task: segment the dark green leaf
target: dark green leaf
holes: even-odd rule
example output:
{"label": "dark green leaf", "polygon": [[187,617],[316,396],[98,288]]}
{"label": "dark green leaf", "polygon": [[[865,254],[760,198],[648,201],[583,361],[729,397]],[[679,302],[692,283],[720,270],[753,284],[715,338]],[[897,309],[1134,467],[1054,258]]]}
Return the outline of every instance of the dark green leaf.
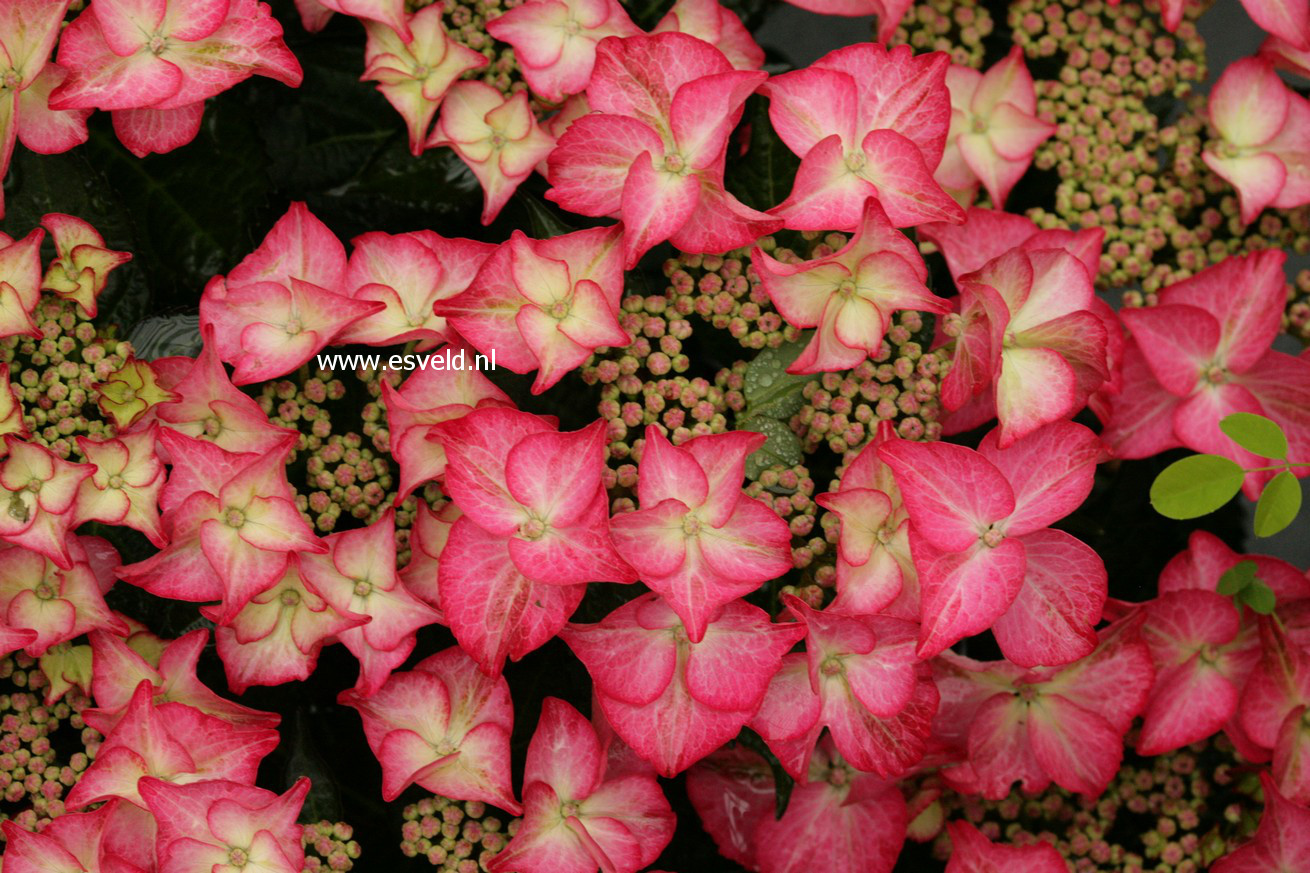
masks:
{"label": "dark green leaf", "polygon": [[749,478],[757,478],[764,469],[773,465],[793,466],[801,462],[803,450],[799,439],[784,421],[760,416],[751,418],[738,422],[738,429],[766,434],[767,440],[764,445],[746,458],[745,471]]}
{"label": "dark green leaf", "polygon": [[750,728],[743,728],[739,734],[738,740],[742,745],[763,757],[771,769],[775,784],[775,819],[780,820],[787,809],[794,784],[794,780],[786,771],[777,757],[759,735]]}
{"label": "dark green leaf", "polygon": [[520,189],[516,196],[528,214],[533,238],[541,239],[553,238],[579,229],[567,223],[538,198]]}
{"label": "dark green leaf", "polygon": [[340,817],[342,808],[340,795],[330,766],[319,753],[308,729],[313,719],[300,709],[296,709],[293,719],[293,738],[289,745],[287,761],[283,778],[283,788],[289,788],[300,776],[308,776],[311,781],[311,788],[305,799],[301,812],[303,821],[335,820]]}
{"label": "dark green leaf", "polygon": [[140,359],[149,361],[164,357],[179,355],[194,357],[198,355],[204,346],[199,327],[199,315],[194,313],[182,313],[170,315],[151,317],[138,322],[125,336],[132,345],[135,355]]}
{"label": "dark green leaf", "polygon": [[628,9],[631,18],[641,29],[650,30],[659,22],[673,4],[673,0],[625,0],[624,4]]}
{"label": "dark green leaf", "polygon": [[395,136],[362,172],[345,184],[319,195],[309,197],[310,208],[345,238],[351,238],[370,229],[398,233],[424,228],[449,236],[472,236],[479,225],[482,197],[480,185],[464,163],[449,149],[433,149],[416,158],[409,153],[402,136]]}
{"label": "dark green leaf", "polygon": [[749,30],[753,31],[762,23],[768,12],[778,5],[770,0],[725,0],[722,4],[725,8],[737,14]]}
{"label": "dark green leaf", "polygon": [[1152,485],[1150,492],[1151,503],[1160,514],[1173,519],[1190,519],[1210,513],[1221,507],[1236,495],[1242,486],[1244,471],[1235,462],[1220,456],[1203,454],[1184,458],[1172,464],[1160,473]]}
{"label": "dark green leaf", "polygon": [[1294,521],[1300,510],[1302,501],[1301,484],[1290,471],[1284,470],[1266,484],[1257,503],[1254,518],[1254,532],[1261,537],[1271,536],[1285,529]]}
{"label": "dark green leaf", "polygon": [[1243,560],[1224,573],[1220,578],[1216,589],[1219,594],[1226,596],[1231,596],[1235,595],[1252,583],[1256,578],[1257,564],[1252,560]]}
{"label": "dark green leaf", "polygon": [[358,81],[362,51],[357,36],[348,32],[343,38],[317,37],[297,46],[296,53],[306,76],[300,88],[293,90],[274,82],[253,82],[242,95],[253,103],[260,134],[266,144],[271,173],[282,191],[291,199],[306,199],[313,193],[345,184],[367,166],[393,136],[405,130],[401,118],[370,82]]}
{"label": "dark green leaf", "polygon": [[103,169],[136,225],[137,248],[132,253],[148,274],[155,306],[196,302],[207,281],[216,274],[227,272],[252,250],[286,204],[272,204],[265,155],[241,105],[218,98],[209,104],[201,130],[193,142],[170,153],[139,159],[122,147],[108,131],[96,130],[90,142],[92,159]]}
{"label": "dark green leaf", "polygon": [[729,142],[729,155],[725,176],[726,189],[747,205],[762,211],[776,206],[785,200],[790,192],[800,161],[775,133],[768,119],[767,102],[762,96],[754,95],[747,101],[744,117],[749,126],[747,152],[739,157],[735,152],[739,145],[735,135]]}
{"label": "dark green leaf", "polygon": [[1255,580],[1240,593],[1237,599],[1256,612],[1263,615],[1271,614],[1276,606],[1276,596],[1270,587],[1259,580]]}
{"label": "dark green leaf", "polygon": [[786,369],[799,355],[808,342],[810,336],[808,332],[795,342],[784,343],[776,348],[768,348],[761,350],[750,363],[744,377],[743,393],[748,407],[741,418],[764,417],[779,419],[788,418],[800,410],[804,403],[802,392],[805,385],[815,377],[807,375],[794,375],[786,373]]}
{"label": "dark green leaf", "polygon": [[1282,429],[1277,423],[1266,417],[1258,414],[1239,412],[1227,416],[1220,421],[1220,428],[1230,439],[1249,451],[1264,458],[1283,460],[1287,458],[1288,442]]}

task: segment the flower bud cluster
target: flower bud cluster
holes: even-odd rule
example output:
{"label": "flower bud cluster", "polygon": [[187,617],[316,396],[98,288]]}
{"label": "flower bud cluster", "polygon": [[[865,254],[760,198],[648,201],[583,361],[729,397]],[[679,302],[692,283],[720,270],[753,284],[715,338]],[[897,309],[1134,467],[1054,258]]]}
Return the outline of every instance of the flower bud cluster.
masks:
{"label": "flower bud cluster", "polygon": [[123,366],[133,350],[129,343],[97,334],[96,326],[84,316],[75,302],[46,294],[31,315],[42,337],[13,336],[0,339],[0,363],[8,363],[13,394],[23,407],[23,420],[32,441],[48,448],[59,457],[79,461],[83,459],[75,440],[78,435],[99,439],[111,438],[115,432],[113,423],[104,419],[98,406],[98,393],[95,386]]}
{"label": "flower bud cluster", "polygon": [[949,368],[949,359],[935,352],[925,352],[930,336],[923,313],[908,311],[898,313],[876,356],[843,373],[826,373],[807,384],[803,392],[806,403],[791,420],[791,427],[801,439],[805,450],[813,453],[821,444],[843,456],[857,451],[872,437],[880,420],[893,421],[899,437],[916,440],[932,440],[941,438],[939,384]]}
{"label": "flower bud cluster", "polygon": [[983,41],[993,32],[994,22],[987,8],[974,0],[928,0],[913,5],[906,13],[892,40],[893,44],[908,44],[918,53],[941,51],[949,53],[953,64],[982,69],[985,51]]}
{"label": "flower bud cluster", "polygon": [[348,823],[323,820],[316,823],[304,825],[301,839],[306,855],[302,873],[319,873],[323,871],[348,871],[354,869],[354,861],[361,856],[361,846],[353,838],[353,829]]}
{"label": "flower bud cluster", "polygon": [[[300,441],[288,460],[288,478],[296,495],[297,506],[306,522],[325,534],[341,527],[360,527],[377,521],[394,503],[397,465],[389,453],[389,435],[381,392],[382,377],[398,382],[400,374],[360,370],[356,375],[360,385],[352,387],[326,370],[262,384],[257,400],[273,424],[300,431]],[[435,508],[442,499],[438,485],[430,482],[396,508],[398,560],[402,567],[409,559],[408,538],[419,498]]]}
{"label": "flower bud cluster", "polygon": [[[750,263],[749,249],[738,249],[724,255],[683,253],[664,262],[664,274],[670,283],[665,293],[674,312],[685,319],[695,314],[716,328],[725,330],[745,348],[758,350],[767,347],[776,347],[799,336],[801,330],[786,323],[774,307]],[[802,258],[789,249],[780,248],[773,237],[764,237],[757,243],[762,250],[787,263],[798,262]],[[805,233],[806,242],[817,239],[819,234]],[[813,253],[809,257],[819,257],[832,251]]]}
{"label": "flower bud cluster", "polygon": [[607,423],[608,487],[622,506],[629,506],[626,493],[635,487],[642,435],[646,426],[657,423],[676,446],[693,437],[728,430],[727,403],[721,387],[703,378],[685,377],[691,363],[682,346],[692,333],[691,323],[672,309],[668,295],[633,295],[622,300],[619,323],[633,340],[623,348],[599,348],[582,366],[580,376],[587,385],[600,385],[599,414]]}
{"label": "flower bud cluster", "polygon": [[1297,274],[1294,280],[1288,287],[1288,303],[1285,315],[1283,329],[1306,344],[1310,344],[1310,269],[1302,269]]}
{"label": "flower bud cluster", "polygon": [[[377,425],[384,420],[384,411],[377,402],[366,402],[358,413],[364,425],[372,425],[372,440],[351,427],[350,418],[341,414],[351,407],[345,382],[322,370],[301,379],[283,379],[263,385],[257,398],[272,424],[300,431],[300,439],[289,460],[289,478],[297,494],[297,505],[307,522],[323,533],[335,530],[342,514],[368,525],[378,519],[391,503],[395,481],[390,458],[377,445],[379,433],[385,446],[385,431]],[[339,417],[335,428],[332,418],[334,411]]]}
{"label": "flower bud cluster", "polygon": [[750,480],[744,489],[746,494],[769,505],[779,517],[788,523],[793,537],[792,557],[794,566],[804,569],[812,564],[817,554],[821,554],[828,548],[822,536],[813,537],[818,507],[814,501],[815,483],[807,467],[800,464],[790,466],[775,464],[764,468],[757,477]]}
{"label": "flower bud cluster", "polygon": [[[65,811],[63,798],[94,759],[103,737],[82,720],[82,710],[92,705],[89,699],[74,687],[56,702],[47,706],[42,702],[48,681],[32,657],[20,652],[0,659],[0,799],[0,820],[12,820],[25,829],[39,830]],[[69,755],[66,750],[70,748],[81,749]]]}
{"label": "flower bud cluster", "polygon": [[[1056,135],[1039,147],[1033,159],[1037,170],[1054,170],[1059,178],[1052,210],[1032,208],[1028,215],[1043,228],[1102,227],[1106,233],[1098,282],[1109,287],[1141,286],[1125,294],[1126,305],[1150,304],[1157,289],[1193,274],[1233,253],[1271,246],[1310,251],[1310,209],[1269,211],[1250,227],[1241,224],[1235,191],[1202,163],[1201,155],[1215,135],[1208,128],[1205,97],[1192,91],[1206,76],[1204,45],[1194,23],[1206,4],[1190,4],[1175,34],[1165,32],[1156,9],[1131,2],[1114,5],[1098,0],[1021,0],[1011,6],[1010,21],[1016,43],[1023,47],[1035,72],[1054,61],[1059,67],[1053,78],[1037,82],[1039,116],[1057,126]],[[1183,114],[1166,125],[1165,120],[1176,114],[1182,99]]]}
{"label": "flower bud cluster", "polygon": [[433,866],[450,873],[476,873],[487,870],[491,860],[505,848],[509,840],[517,831],[521,819],[492,810],[482,801],[458,801],[435,795],[405,807],[400,848],[407,857],[424,857]]}
{"label": "flower bud cluster", "polygon": [[[1090,800],[1056,787],[1031,797],[1016,790],[1003,800],[991,801],[946,792],[941,799],[947,818],[964,817],[991,839],[1026,845],[1041,840],[1054,844],[1076,873],[1198,873],[1254,833],[1257,816],[1242,809],[1260,809],[1250,796],[1259,783],[1237,778],[1241,768],[1229,741],[1221,737],[1149,759],[1125,764],[1102,796]],[[940,835],[934,849],[943,858],[949,853],[949,840]]]}

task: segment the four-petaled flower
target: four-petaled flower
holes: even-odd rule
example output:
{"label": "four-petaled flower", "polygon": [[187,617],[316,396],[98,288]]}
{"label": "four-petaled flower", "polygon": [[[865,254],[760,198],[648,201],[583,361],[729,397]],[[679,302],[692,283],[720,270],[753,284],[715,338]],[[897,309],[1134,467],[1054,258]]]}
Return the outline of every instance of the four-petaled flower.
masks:
{"label": "four-petaled flower", "polygon": [[449,89],[463,74],[486,65],[487,58],[449,37],[443,24],[444,6],[439,3],[423,8],[408,18],[411,39],[401,35],[390,23],[371,18],[364,18],[364,26],[368,36],[362,81],[377,81],[377,88],[405,120],[408,131],[410,150],[416,156],[421,155],[427,144],[431,123]]}
{"label": "four-petaled flower", "polygon": [[595,68],[585,93],[592,112],[574,120],[549,158],[550,199],[573,212],[591,216],[617,216],[623,221],[625,264],[632,269],[643,254],[665,239],[686,252],[724,251],[747,244],[781,227],[781,221],[747,207],[725,190],[723,180],[729,136],[742,114],[745,101],[768,77],[762,72],[735,69],[722,52],[703,40],[672,31],[651,36],[606,39],[598,48]]}
{"label": "four-petaled flower", "polygon": [[454,646],[421,661],[410,671],[392,674],[374,695],[366,697],[351,689],[342,693],[338,701],[359,711],[369,745],[383,768],[383,799],[391,801],[413,783],[438,794],[488,802],[513,813],[521,812],[510,785],[510,737],[513,727],[513,710],[508,682],[502,677],[487,677],[461,648]]}
{"label": "four-petaled flower", "polygon": [[646,585],[661,595],[681,620],[692,643],[702,642],[707,628],[726,604],[756,589],[761,583],[785,573],[791,567],[789,527],[767,505],[746,495],[741,487],[746,457],[765,443],[765,436],[754,432],[735,432],[696,437],[675,448],[654,424],[646,429],[638,482],[639,510],[617,516],[610,523],[615,543]]}
{"label": "four-petaled flower", "polygon": [[876,200],[871,198],[865,204],[859,228],[847,244],[829,256],[793,264],[784,264],[755,247],[751,259],[771,300],[788,322],[798,327],[819,328],[806,348],[786,370],[800,374],[851,369],[878,352],[894,312],[907,309],[944,314],[950,310],[946,301],[933,295],[925,285],[928,271],[914,244],[893,226]]}
{"label": "four-petaled flower", "polygon": [[873,195],[898,228],[934,221],[960,222],[963,210],[931,177],[944,152],[950,117],[950,99],[944,79],[949,60],[943,52],[916,56],[907,45],[891,49],[862,43],[832,52],[807,67],[772,78],[763,89],[770,99],[769,117],[780,139],[802,159],[790,196],[770,212],[785,219],[787,228],[802,230],[847,230],[858,225],[865,200]]}
{"label": "four-petaled flower", "polygon": [[56,248],[56,258],[49,264],[42,281],[42,288],[52,291],[60,297],[75,301],[86,318],[94,318],[97,313],[97,298],[106,286],[109,273],[133,258],[130,253],[112,250],[106,247],[103,237],[88,222],[76,217],[60,213],[50,213],[42,217],[42,225],[50,234]]}
{"label": "four-petaled flower", "polygon": [[1310,202],[1310,163],[1306,156],[1306,144],[1310,139],[1310,102],[1283,84],[1268,58],[1257,57],[1239,60],[1227,67],[1211,92],[1209,104],[1210,119],[1222,138],[1215,149],[1208,149],[1201,155],[1207,166],[1238,189],[1242,223],[1250,224],[1266,207],[1293,208]]}
{"label": "four-petaled flower", "polygon": [[569,704],[548,696],[528,749],[524,780],[524,818],[515,839],[488,865],[492,873],[593,873],[598,868],[619,873],[635,873],[655,860],[673,835],[674,817],[655,777],[641,772],[609,776],[606,751],[592,725]]}
{"label": "four-petaled flower", "polygon": [[954,65],[947,71],[946,82],[951,94],[952,112],[945,153],[934,177],[947,190],[967,205],[975,199],[979,182],[985,187],[993,205],[1002,208],[1011,190],[1027,169],[1037,147],[1055,133],[1055,126],[1036,117],[1036,95],[1033,81],[1024,63],[1022,49],[1016,46],[1006,57],[983,74],[972,68]]}
{"label": "four-petaled flower", "polygon": [[525,79],[534,94],[552,103],[559,103],[586,88],[593,71],[598,43],[607,37],[630,37],[641,33],[617,0],[531,0],[489,21],[486,30],[495,38],[512,45]]}
{"label": "four-petaled flower", "polygon": [[507,98],[496,89],[480,81],[462,81],[451,87],[444,100],[440,117],[427,144],[429,147],[450,146],[477,177],[484,191],[483,224],[490,224],[517,189],[555,146],[554,139],[538,123],[531,110],[527,93],[519,92]]}
{"label": "four-petaled flower", "polygon": [[51,109],[99,109],[112,111],[116,135],[138,158],[153,152],[167,152],[190,142],[199,132],[206,100],[257,74],[271,78],[297,88],[303,77],[301,66],[282,40],[282,30],[267,4],[253,0],[155,0],[151,2],[94,2],[65,29],[59,41],[58,62],[72,74],[50,96]]}
{"label": "four-petaled flower", "polygon": [[518,230],[488,258],[464,293],[436,301],[435,312],[487,357],[494,353],[498,364],[520,373],[538,371],[531,390],[540,394],[582,363],[599,347],[626,345],[630,339],[617,320],[622,284],[622,229],[617,226],[578,231],[544,240],[532,240]]}

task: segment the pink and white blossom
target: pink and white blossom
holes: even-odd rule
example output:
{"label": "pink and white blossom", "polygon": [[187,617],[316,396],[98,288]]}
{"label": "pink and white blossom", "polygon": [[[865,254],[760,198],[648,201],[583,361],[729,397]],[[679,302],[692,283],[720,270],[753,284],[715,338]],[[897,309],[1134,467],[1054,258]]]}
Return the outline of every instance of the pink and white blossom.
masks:
{"label": "pink and white blossom", "polygon": [[822,739],[811,758],[807,780],[792,787],[785,813],[776,817],[774,775],[764,758],[741,745],[725,748],[694,766],[687,775],[687,789],[692,805],[723,856],[760,873],[790,873],[815,867],[835,873],[891,873],[904,842],[909,816],[905,800],[896,784],[853,768],[834,747],[831,737]]}
{"label": "pink and white blossom", "polygon": [[42,226],[49,232],[57,254],[47,268],[42,281],[42,289],[53,291],[59,297],[75,301],[89,319],[97,315],[97,298],[104,289],[109,275],[114,269],[131,260],[132,254],[108,249],[103,238],[89,223],[76,217],[59,213],[50,213],[42,217]]}
{"label": "pink and white blossom", "polygon": [[946,652],[932,664],[942,702],[934,726],[934,736],[964,756],[964,762],[942,771],[950,786],[994,800],[1007,796],[1016,780],[1028,794],[1042,791],[1053,782],[1068,790],[1094,797],[1100,794],[1118,771],[1123,755],[1123,737],[1146,704],[1154,676],[1148,649],[1135,639],[1131,626],[1120,624],[1103,632],[1103,639],[1094,654],[1065,667],[1027,671],[1006,661],[980,662]]}
{"label": "pink and white blossom", "polygon": [[784,599],[791,613],[806,626],[806,652],[784,655],[782,667],[774,676],[760,709],[749,724],[759,733],[790,775],[804,783],[812,765],[812,755],[825,726],[842,757],[854,769],[892,779],[904,774],[922,759],[929,746],[932,720],[939,701],[928,666],[915,658],[916,627],[910,622],[885,616],[842,616],[812,609],[790,594]]}
{"label": "pink and white blossom", "polygon": [[409,656],[415,646],[417,629],[436,622],[437,615],[401,585],[397,569],[394,510],[388,509],[379,520],[364,528],[335,533],[323,540],[326,550],[320,554],[306,553],[299,556],[301,573],[308,586],[342,616],[367,616],[367,623],[340,631],[337,637],[360,661],[360,673],[355,688],[365,697],[375,693],[393,670]]}
{"label": "pink and white blossom", "polygon": [[556,698],[547,697],[528,749],[523,792],[524,819],[507,849],[493,859],[488,868],[494,873],[593,873],[598,867],[621,873],[634,873],[652,863],[672,838],[675,819],[654,776],[643,773],[609,776],[605,752],[594,728],[572,706]]}
{"label": "pink and white blossom", "polygon": [[457,42],[449,36],[443,23],[444,6],[439,3],[425,7],[410,15],[404,13],[402,4],[396,3],[402,9],[397,21],[361,16],[368,37],[365,52],[365,70],[361,77],[362,81],[375,81],[380,92],[405,120],[408,132],[410,150],[416,156],[421,155],[427,145],[431,123],[451,86],[467,72],[485,66],[488,62],[486,57]]}
{"label": "pink and white blossom", "polygon": [[790,569],[790,529],[767,505],[742,493],[745,458],[764,443],[764,435],[751,432],[734,432],[696,437],[675,448],[654,424],[647,427],[638,480],[639,510],[615,516],[610,525],[614,541],[643,583],[662,596],[682,621],[690,642],[701,643],[708,626],[727,604]]}
{"label": "pink and white blossom", "polygon": [[514,797],[510,781],[510,737],[513,727],[513,708],[508,684],[503,677],[489,678],[463,650],[456,646],[424,659],[411,670],[392,674],[373,695],[365,697],[352,690],[341,693],[340,702],[359,711],[369,745],[383,768],[383,799],[393,800],[412,783],[439,794],[487,802],[515,814],[522,810]]}
{"label": "pink and white blossom", "polygon": [[945,431],[952,433],[976,427],[995,415],[999,421],[999,443],[1002,448],[1043,426],[1072,417],[1086,405],[1093,392],[1115,382],[1112,370],[1118,346],[1111,338],[1119,328],[1097,297],[1086,266],[1065,249],[1017,249],[1006,252],[977,270],[959,278],[962,331],[955,345],[951,369],[941,386],[942,405],[954,412]]}
{"label": "pink and white blossom", "polygon": [[[9,66],[0,93],[0,181],[6,176],[16,141],[20,140],[31,150],[44,154],[63,152],[87,140],[86,120],[89,111],[54,111],[47,106],[50,93],[68,73],[64,68],[50,62],[51,53],[60,35],[69,0],[14,0],[0,7],[0,47]],[[0,192],[0,218],[4,213],[3,196]]]}
{"label": "pink and white blossom", "polygon": [[382,302],[384,309],[349,323],[333,340],[338,344],[390,345],[417,340],[416,350],[425,351],[453,338],[444,318],[433,313],[434,302],[452,297],[464,291],[496,247],[490,244],[460,238],[446,239],[429,230],[397,235],[372,232],[356,238],[341,288],[356,300]]}
{"label": "pink and white blossom", "polygon": [[[1242,223],[1250,224],[1267,207],[1290,208],[1310,203],[1310,163],[1307,159],[1306,143],[1310,138],[1310,102],[1286,86],[1278,76],[1269,60],[1258,56],[1237,61],[1227,67],[1210,93],[1209,116],[1221,139],[1216,149],[1208,149],[1201,155],[1208,167],[1235,187],[1240,201]],[[1304,14],[1310,7],[1301,3]]]}
{"label": "pink and white blossom", "polygon": [[427,143],[429,147],[450,146],[478,179],[484,191],[483,225],[490,224],[518,188],[555,146],[554,139],[538,123],[531,109],[527,93],[522,91],[507,98],[498,90],[480,81],[466,80],[455,84],[447,92],[436,127]]}
{"label": "pink and white blossom", "polygon": [[907,45],[890,49],[866,43],[835,50],[806,68],[773,77],[763,89],[770,99],[769,116],[778,135],[802,160],[790,196],[770,212],[784,219],[788,228],[802,230],[849,230],[858,224],[865,199],[875,196],[895,226],[906,227],[933,221],[960,222],[964,211],[931,177],[944,152],[950,120],[950,97],[944,79],[950,59],[942,52],[916,56]]}
{"label": "pink and white blossom", "polygon": [[[239,695],[252,685],[275,685],[306,679],[314,672],[321,650],[344,632],[368,622],[369,616],[339,611],[306,584],[298,557],[292,556],[281,579],[268,589],[252,597],[228,623],[215,629],[216,649],[223,664],[229,688]],[[211,619],[218,614],[214,609],[201,608]]]}
{"label": "pink and white blossom", "polygon": [[531,0],[489,21],[486,29],[495,38],[512,46],[525,78],[533,93],[551,103],[559,103],[585,89],[592,75],[598,43],[608,37],[630,37],[640,33],[618,0]]}
{"label": "pink and white blossom", "polygon": [[58,62],[71,74],[50,96],[51,109],[112,110],[115,130],[121,140],[136,156],[169,151],[190,142],[198,134],[206,100],[257,74],[297,88],[303,77],[299,63],[283,42],[281,28],[267,4],[253,0],[160,0],[147,3],[93,3],[65,29],[59,41]]}
{"label": "pink and white blossom", "polygon": [[896,437],[890,422],[882,422],[873,438],[846,467],[837,490],[816,495],[815,502],[838,517],[836,577],[837,596],[827,609],[838,614],[867,615],[884,612],[895,617],[918,621],[919,615],[919,582],[909,543],[909,514],[891,468],[878,457],[878,447]]}
{"label": "pink and white blossom", "polygon": [[[1228,439],[1219,428],[1219,420],[1234,412],[1265,414],[1285,429],[1294,458],[1310,451],[1310,361],[1273,350],[1285,301],[1284,253],[1273,249],[1230,258],[1161,290],[1157,307],[1122,310],[1121,317],[1132,333],[1124,357],[1124,386],[1121,394],[1099,397],[1093,407],[1106,426],[1102,436],[1117,457],[1140,459],[1183,444],[1196,451],[1223,455],[1251,469],[1267,463]],[[1273,472],[1248,473],[1243,490],[1253,499]],[[1230,293],[1236,286],[1247,290],[1241,295]],[[1301,476],[1307,469],[1294,467],[1293,472]]]}
{"label": "pink and white blossom", "polygon": [[305,860],[301,839],[302,827],[296,823],[311,782],[303,776],[282,795],[248,785],[226,780],[210,780],[189,784],[174,784],[158,778],[141,779],[141,795],[158,825],[156,848],[159,873],[195,873],[200,870],[249,867],[269,873],[300,873]]}
{"label": "pink and white blossom", "polygon": [[885,442],[877,452],[892,469],[910,516],[910,547],[920,579],[921,622],[918,653],[929,658],[961,639],[991,627],[1006,658],[1028,667],[1069,663],[1089,654],[1096,644],[1095,628],[1108,592],[1105,568],[1096,552],[1069,534],[1048,527],[1077,508],[1092,490],[1096,464],[1103,458],[1103,446],[1090,430],[1069,421],[1049,425],[1001,449],[997,430],[987,434],[977,451],[949,443]]}
{"label": "pink and white blossom", "polygon": [[744,25],[737,13],[723,6],[716,0],[676,0],[652,30],[651,33],[678,32],[690,35],[709,43],[719,49],[735,68],[741,70],[754,70],[763,66],[765,58],[764,53]]}
{"label": "pink and white blossom", "polygon": [[849,242],[831,255],[794,264],[781,263],[758,248],[752,249],[752,262],[769,297],[788,323],[801,328],[818,328],[810,343],[787,369],[790,374],[848,370],[878,353],[893,314],[901,309],[945,314],[950,306],[924,285],[929,273],[914,244],[893,227],[877,200],[870,198],[864,205],[860,224]]}
{"label": "pink and white blossom", "polygon": [[944,155],[933,177],[963,203],[972,203],[980,183],[996,208],[1003,208],[1010,191],[1027,170],[1037,147],[1055,133],[1055,126],[1036,117],[1036,88],[1024,62],[1022,49],[1016,46],[1007,56],[984,73],[965,66],[952,65],[946,73],[946,83],[951,95],[951,123]]}
{"label": "pink and white blossom", "polygon": [[382,300],[349,297],[344,286],[348,263],[342,243],[301,203],[294,203],[255,250],[225,277],[217,276],[209,281],[200,300],[201,329],[211,331],[218,356],[234,365],[233,382],[239,386],[284,375],[307,362],[355,322],[387,308]]}
{"label": "pink and white blossom", "polygon": [[546,196],[566,209],[587,216],[615,216],[623,222],[624,261],[630,270],[649,249],[666,240],[685,252],[720,252],[749,244],[781,227],[781,221],[747,207],[725,190],[723,177],[729,136],[743,112],[745,100],[769,77],[763,72],[735,69],[723,53],[707,42],[683,33],[670,32],[602,41],[586,94],[591,113],[574,119],[548,159],[550,188]]}
{"label": "pink and white blossom", "polygon": [[532,240],[518,230],[485,261],[465,292],[436,301],[435,312],[485,356],[497,355],[497,364],[519,373],[538,371],[531,390],[540,394],[582,363],[599,347],[626,345],[629,339],[617,320],[623,284],[623,233],[620,226],[582,230],[543,240]]}
{"label": "pink and white blossom", "polygon": [[662,776],[674,776],[736,736],[758,708],[785,652],[806,633],[802,624],[772,625],[764,611],[738,600],[728,604],[698,642],[691,642],[680,619],[659,596],[649,593],[618,608],[596,625],[570,624],[560,635],[587,667],[595,685],[598,701],[614,731]]}

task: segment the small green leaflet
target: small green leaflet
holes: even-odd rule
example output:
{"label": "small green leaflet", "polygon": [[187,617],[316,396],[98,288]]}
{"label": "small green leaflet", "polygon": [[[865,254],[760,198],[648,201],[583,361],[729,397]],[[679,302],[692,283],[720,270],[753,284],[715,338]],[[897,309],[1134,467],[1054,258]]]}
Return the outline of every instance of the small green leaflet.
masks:
{"label": "small green leaflet", "polygon": [[1180,520],[1195,518],[1217,510],[1235,496],[1241,488],[1244,477],[1244,470],[1232,460],[1216,455],[1203,454],[1187,457],[1173,463],[1158,475],[1151,487],[1150,500],[1155,509],[1166,517]]}
{"label": "small green leaflet", "polygon": [[1254,612],[1264,615],[1272,614],[1276,606],[1276,596],[1270,587],[1257,579],[1240,592],[1235,600],[1251,608]]}
{"label": "small green leaflet", "polygon": [[1216,590],[1220,595],[1233,597],[1236,604],[1247,606],[1259,614],[1270,614],[1276,606],[1276,596],[1267,584],[1256,576],[1257,564],[1251,560],[1243,560],[1224,573],[1217,584]]}
{"label": "small green leaflet", "polygon": [[1216,589],[1219,594],[1226,596],[1236,595],[1256,580],[1257,564],[1251,560],[1243,560],[1224,573],[1220,578]]}
{"label": "small green leaflet", "polygon": [[1265,485],[1257,504],[1254,517],[1254,532],[1261,537],[1269,537],[1287,528],[1296,518],[1300,510],[1302,502],[1301,484],[1289,470],[1283,470]]}
{"label": "small green leaflet", "polygon": [[809,339],[808,334],[796,341],[784,343],[775,348],[766,348],[760,351],[747,367],[744,378],[743,393],[748,406],[737,417],[737,428],[762,433],[768,437],[766,444],[746,459],[747,476],[756,477],[764,469],[772,465],[792,466],[801,462],[803,453],[800,441],[792,431],[787,421],[804,405],[803,389],[813,376],[787,374],[786,369],[802,351]]}
{"label": "small green leaflet", "polygon": [[1220,427],[1224,434],[1240,446],[1255,454],[1265,458],[1283,460],[1287,458],[1288,444],[1285,434],[1279,425],[1265,416],[1251,413],[1239,412],[1224,417],[1220,422]]}

